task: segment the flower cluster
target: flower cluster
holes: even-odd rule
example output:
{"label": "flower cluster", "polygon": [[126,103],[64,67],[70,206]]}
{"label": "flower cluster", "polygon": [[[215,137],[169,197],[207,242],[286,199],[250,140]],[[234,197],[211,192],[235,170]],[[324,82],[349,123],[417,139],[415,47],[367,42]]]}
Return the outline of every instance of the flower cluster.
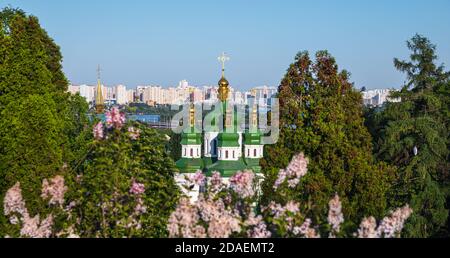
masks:
{"label": "flower cluster", "polygon": [[298,184],[300,181],[301,177],[303,177],[307,172],[307,166],[309,162],[307,158],[306,159],[304,155],[305,154],[301,153],[299,154],[294,156],[292,160],[285,169],[281,169],[278,174],[278,176],[273,187],[276,191],[282,183],[283,184],[287,179],[288,186],[291,188],[295,188]]}
{"label": "flower cluster", "polygon": [[144,193],[145,191],[145,185],[141,183],[137,183],[134,179],[131,184],[130,193],[136,195],[140,195]]}
{"label": "flower cluster", "polygon": [[109,128],[113,127],[117,129],[121,129],[125,122],[125,114],[120,112],[118,108],[117,107],[113,107],[110,112],[106,112],[106,123]]}
{"label": "flower cluster", "polygon": [[238,195],[242,196],[242,198],[252,197],[255,193],[253,187],[254,173],[251,171],[241,171],[243,172],[238,172],[230,178],[230,186]]}
{"label": "flower cluster", "polygon": [[410,216],[412,214],[412,210],[407,204],[405,207],[399,208],[392,212],[391,212],[390,216],[383,218],[378,227],[376,221],[374,217],[364,218],[360,225],[357,235],[360,238],[382,238],[380,237],[389,238],[398,237],[402,230],[405,222]]}
{"label": "flower cluster", "polygon": [[103,124],[102,122],[98,122],[94,127],[93,129],[93,133],[94,137],[96,140],[100,140],[104,138],[104,131]]}
{"label": "flower cluster", "polygon": [[21,224],[20,236],[24,237],[39,238],[46,238],[51,236],[52,232],[53,220],[53,214],[48,215],[45,219],[41,221],[39,214],[33,217],[31,217],[29,213],[24,200],[23,200],[21,188],[18,181],[14,186],[7,191],[4,200],[4,214],[9,217],[10,223],[14,225]]}
{"label": "flower cluster", "polygon": [[193,174],[188,176],[187,180],[192,183],[201,186],[203,186],[205,183],[206,178],[202,171],[197,171],[197,172]]}
{"label": "flower cluster", "polygon": [[225,186],[225,185],[219,172],[213,172],[211,177],[208,180],[208,189],[211,194],[214,194],[221,191]]}
{"label": "flower cluster", "polygon": [[412,213],[412,209],[407,205],[403,207],[398,209],[397,209],[393,212],[392,212],[390,216],[384,218],[381,222],[379,226],[377,231],[379,236],[381,237],[390,238],[394,237],[401,232],[402,228],[403,230],[404,223],[409,217]]}
{"label": "flower cluster", "polygon": [[246,226],[250,228],[246,231],[248,237],[255,238],[267,238],[271,237],[271,233],[267,228],[267,226],[263,219],[262,215],[260,215],[256,216],[254,212],[251,212],[248,218],[247,219],[244,223],[245,227]]}
{"label": "flower cluster", "polygon": [[128,131],[129,135],[132,140],[137,140],[139,138],[140,134],[140,130],[137,128],[130,126],[128,129]]}
{"label": "flower cluster", "polygon": [[[324,227],[320,225],[314,225],[312,220],[304,216],[301,211],[300,204],[292,200],[288,200],[282,204],[271,201],[267,207],[255,202],[257,192],[254,187],[258,187],[253,172],[249,171],[240,171],[230,178],[228,185],[218,172],[213,173],[211,177],[206,179],[202,173],[198,172],[192,176],[190,181],[200,185],[207,181],[205,188],[196,201],[192,203],[188,198],[183,197],[175,210],[170,217],[168,227],[170,237],[250,237],[254,238],[277,237],[290,237],[319,238]],[[370,217],[363,220],[358,231],[354,236],[363,237],[394,237],[400,233],[406,220],[413,210],[406,206],[393,212],[390,216],[383,219],[378,229],[374,218]],[[277,181],[273,187],[277,190],[284,181],[288,181],[287,187],[295,187],[299,182],[300,178],[306,174],[308,161],[302,153],[295,156],[286,169],[280,170]],[[336,237],[340,233],[344,217],[342,210],[342,204],[337,193],[329,202],[329,210],[327,220],[331,230],[327,232],[329,237]]]}
{"label": "flower cluster", "polygon": [[66,192],[69,189],[65,186],[64,181],[64,177],[58,175],[53,178],[49,180],[45,179],[43,181],[41,198],[46,199],[50,198],[49,203],[51,205],[61,205],[61,207],[64,203],[64,196]]}
{"label": "flower cluster", "polygon": [[333,234],[341,232],[340,231],[340,226],[344,221],[344,219],[342,211],[342,206],[338,195],[336,194],[334,198],[330,200],[329,204],[329,208],[328,219],[327,217],[328,222],[332,227],[332,232],[330,233],[330,237],[334,237],[335,235]]}
{"label": "flower cluster", "polygon": [[[232,233],[241,231],[240,222],[240,217],[237,211],[227,208],[221,199],[215,201],[202,195],[201,195],[195,204],[191,204],[187,198],[182,198],[176,210],[170,215],[168,228],[170,237],[198,237],[225,238],[230,237]],[[202,226],[206,223],[207,227]]]}

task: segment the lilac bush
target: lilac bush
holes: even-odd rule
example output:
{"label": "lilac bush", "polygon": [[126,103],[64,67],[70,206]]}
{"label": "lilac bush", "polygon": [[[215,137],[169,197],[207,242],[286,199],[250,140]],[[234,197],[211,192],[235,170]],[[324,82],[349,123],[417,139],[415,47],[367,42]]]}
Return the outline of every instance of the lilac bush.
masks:
{"label": "lilac bush", "polygon": [[51,209],[50,213],[46,215],[37,214],[33,216],[29,213],[22,195],[22,192],[19,181],[6,192],[3,203],[4,207],[4,213],[16,230],[11,230],[7,236],[8,237],[44,238],[66,235],[68,237],[79,237],[74,233],[71,227],[67,232],[61,231],[55,226],[55,218],[62,216],[66,218],[70,214],[73,203],[69,204],[67,207],[63,208],[63,204],[65,203],[64,196],[67,190],[67,186],[65,186],[64,179],[62,176],[58,175],[49,180],[44,179],[42,186],[42,193],[41,197],[45,200],[48,200],[48,204]]}
{"label": "lilac bush", "polygon": [[[345,220],[340,199],[338,195],[333,196],[329,202],[329,210],[325,224],[317,224],[310,218],[303,214],[299,203],[289,200],[284,204],[272,202],[265,206],[260,203],[258,193],[259,182],[252,171],[239,171],[226,182],[217,171],[209,178],[205,178],[202,173],[198,172],[191,177],[190,184],[195,183],[203,187],[198,199],[193,202],[186,197],[182,197],[176,209],[170,216],[167,227],[169,232],[169,237],[202,238],[206,237],[217,238],[240,237],[260,238],[277,237],[288,237],[317,238],[323,236],[333,238],[337,237],[384,238],[400,237],[404,223],[413,211],[407,205],[394,211],[380,221],[378,226],[375,217],[368,217],[363,219],[356,233],[347,235],[342,230],[342,226]],[[298,185],[307,172],[308,159],[302,153],[294,157],[286,169],[281,169],[273,187],[276,192],[284,188],[292,188]]]}

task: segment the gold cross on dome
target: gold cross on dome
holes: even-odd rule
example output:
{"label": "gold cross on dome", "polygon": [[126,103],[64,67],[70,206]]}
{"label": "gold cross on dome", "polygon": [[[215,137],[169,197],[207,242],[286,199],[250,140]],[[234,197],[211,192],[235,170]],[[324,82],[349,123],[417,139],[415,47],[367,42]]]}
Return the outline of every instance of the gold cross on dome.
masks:
{"label": "gold cross on dome", "polygon": [[224,76],[225,66],[225,62],[230,60],[230,59],[227,55],[226,57],[226,53],[224,51],[221,55],[221,56],[218,57],[218,61],[222,63],[222,76]]}

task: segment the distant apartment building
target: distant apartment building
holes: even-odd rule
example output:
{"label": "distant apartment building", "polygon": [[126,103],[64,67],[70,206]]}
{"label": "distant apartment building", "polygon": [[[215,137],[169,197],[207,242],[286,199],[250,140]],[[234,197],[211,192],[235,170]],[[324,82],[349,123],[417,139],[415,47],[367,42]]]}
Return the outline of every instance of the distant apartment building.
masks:
{"label": "distant apartment building", "polygon": [[383,105],[386,101],[393,102],[398,102],[401,100],[399,99],[394,99],[389,97],[391,93],[396,90],[390,89],[376,89],[372,90],[362,91],[363,99],[363,104],[367,106],[379,106]]}
{"label": "distant apartment building", "polygon": [[[124,85],[117,85],[113,87],[107,87],[102,84],[102,92],[105,103],[123,105],[135,102],[145,103],[151,105],[166,104],[170,105],[174,104],[179,105],[189,102],[200,103],[215,103],[218,99],[218,86],[209,86],[197,87],[189,85],[188,81],[183,80],[179,82],[177,87],[172,87],[164,88],[158,85],[141,85],[136,87],[136,89],[129,89]],[[252,88],[250,91],[239,91],[229,86],[229,99],[236,104],[252,104],[255,102],[261,106],[267,106],[269,99],[275,95],[277,91],[276,87],[262,86]],[[78,92],[90,103],[94,103],[96,91],[96,86],[84,85],[70,85],[68,91],[74,94]]]}
{"label": "distant apartment building", "polygon": [[119,85],[115,86],[115,95],[116,103],[120,105],[123,105],[128,103],[127,91],[126,86],[122,85]]}

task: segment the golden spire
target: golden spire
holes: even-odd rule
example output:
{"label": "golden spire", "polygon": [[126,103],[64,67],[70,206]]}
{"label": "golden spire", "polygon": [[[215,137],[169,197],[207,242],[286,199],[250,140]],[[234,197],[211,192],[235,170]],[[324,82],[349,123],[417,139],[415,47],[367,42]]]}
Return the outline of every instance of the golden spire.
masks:
{"label": "golden spire", "polygon": [[219,89],[219,98],[222,102],[227,100],[229,92],[229,87],[228,89],[229,83],[225,78],[225,63],[227,60],[228,62],[230,58],[224,53],[222,53],[222,55],[218,57],[219,62],[223,63],[222,64],[222,76],[218,83]]}
{"label": "golden spire", "polygon": [[255,102],[252,112],[252,126],[255,128],[257,128],[257,105]]}
{"label": "golden spire", "polygon": [[104,109],[104,101],[103,97],[102,88],[100,80],[100,65],[98,65],[97,72],[97,83],[96,96],[95,103],[96,113],[99,114],[103,113]]}
{"label": "golden spire", "polygon": [[195,126],[195,111],[194,104],[191,104],[190,107],[190,126],[193,127]]}

